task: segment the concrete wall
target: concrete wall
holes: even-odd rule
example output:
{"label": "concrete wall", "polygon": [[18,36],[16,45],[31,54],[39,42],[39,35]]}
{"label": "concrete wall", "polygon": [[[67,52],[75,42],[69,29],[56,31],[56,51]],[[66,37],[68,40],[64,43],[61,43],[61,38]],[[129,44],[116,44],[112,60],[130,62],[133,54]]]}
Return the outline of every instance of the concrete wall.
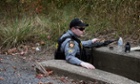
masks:
{"label": "concrete wall", "polygon": [[89,61],[98,69],[99,69],[109,72],[113,73],[126,77],[135,81],[140,82],[140,53],[139,51],[135,52],[134,51],[129,53],[125,53],[121,52],[121,53],[116,51],[116,49],[112,50],[111,51],[108,47],[104,47],[102,48],[94,49],[93,51],[93,55],[92,59],[91,57],[92,61]]}
{"label": "concrete wall", "polygon": [[[137,82],[129,79],[125,77],[118,75],[107,72],[102,70],[97,69],[91,70],[93,69],[87,69],[80,66],[76,66],[66,62],[65,60],[49,60],[45,61],[39,63],[47,69],[49,69],[53,71],[53,74],[56,74],[61,76],[65,76],[69,78],[71,78],[77,80],[91,81],[96,84],[140,84],[140,83]],[[35,67],[38,69],[39,69],[39,67]]]}

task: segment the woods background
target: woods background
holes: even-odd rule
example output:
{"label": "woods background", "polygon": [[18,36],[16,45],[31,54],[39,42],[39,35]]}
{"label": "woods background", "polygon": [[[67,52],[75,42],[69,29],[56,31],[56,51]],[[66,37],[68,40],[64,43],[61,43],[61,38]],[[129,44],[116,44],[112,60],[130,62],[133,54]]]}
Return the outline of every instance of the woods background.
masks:
{"label": "woods background", "polygon": [[103,35],[107,37],[114,38],[121,36],[125,39],[133,39],[133,42],[138,43],[136,44],[140,43],[140,1],[138,0],[0,0],[0,33],[0,47],[1,49],[5,47],[13,47],[17,46],[21,44],[30,42],[35,43],[41,41],[46,42],[44,43],[48,46],[53,45],[61,34],[68,29],[69,23],[73,18],[78,17],[82,19],[87,23],[89,23],[89,28],[85,31],[89,32],[85,35],[85,39],[89,39],[95,37],[99,37]]}

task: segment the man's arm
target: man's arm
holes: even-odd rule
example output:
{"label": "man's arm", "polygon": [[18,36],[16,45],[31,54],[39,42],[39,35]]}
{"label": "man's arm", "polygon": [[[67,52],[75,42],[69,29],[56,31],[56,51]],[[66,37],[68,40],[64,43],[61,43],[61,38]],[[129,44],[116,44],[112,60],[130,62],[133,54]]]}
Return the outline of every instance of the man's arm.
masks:
{"label": "man's arm", "polygon": [[93,43],[92,44],[92,40],[89,40],[85,41],[81,41],[82,45],[85,47],[92,47]]}
{"label": "man's arm", "polygon": [[79,52],[78,48],[79,50],[78,45],[79,44],[75,44],[74,47],[70,47],[73,46],[69,44],[71,43],[67,43],[65,47],[65,51],[66,61],[72,64],[79,65],[88,69],[95,69],[95,68],[92,64],[85,62],[81,60],[76,57],[75,56],[77,52]]}
{"label": "man's arm", "polygon": [[77,52],[81,52],[79,51],[78,50],[78,44],[75,44],[77,43],[73,41],[73,43],[70,43],[70,40],[67,44],[66,42],[66,46],[64,48],[64,52],[66,57],[66,61],[72,64],[81,65],[79,64],[83,61],[81,60],[76,57],[75,57]]}
{"label": "man's arm", "polygon": [[116,41],[118,40],[107,40],[103,42],[100,42],[100,39],[94,38],[94,39],[86,41],[82,41],[83,46],[86,47],[96,47],[96,48],[109,45],[111,43]]}
{"label": "man's arm", "polygon": [[85,47],[99,47],[103,45],[103,43],[101,43],[100,44],[99,39],[95,38],[94,39],[85,41],[82,41],[82,45]]}

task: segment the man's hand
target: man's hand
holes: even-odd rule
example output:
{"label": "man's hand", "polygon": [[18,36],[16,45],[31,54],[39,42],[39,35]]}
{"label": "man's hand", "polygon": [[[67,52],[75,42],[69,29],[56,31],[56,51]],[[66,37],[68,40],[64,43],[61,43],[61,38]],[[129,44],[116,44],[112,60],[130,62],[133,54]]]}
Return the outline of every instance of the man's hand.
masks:
{"label": "man's hand", "polygon": [[89,69],[95,69],[95,68],[92,64],[85,62],[81,62],[81,66],[86,68]]}
{"label": "man's hand", "polygon": [[92,43],[99,42],[101,40],[97,38],[93,38],[95,39],[92,39]]}

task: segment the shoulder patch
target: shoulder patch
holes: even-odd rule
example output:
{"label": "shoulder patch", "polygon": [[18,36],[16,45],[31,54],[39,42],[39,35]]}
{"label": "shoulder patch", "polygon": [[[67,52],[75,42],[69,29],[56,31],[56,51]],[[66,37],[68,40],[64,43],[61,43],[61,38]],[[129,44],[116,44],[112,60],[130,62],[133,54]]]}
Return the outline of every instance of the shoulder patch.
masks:
{"label": "shoulder patch", "polygon": [[69,43],[69,47],[72,48],[74,48],[75,44],[74,41],[70,41]]}

